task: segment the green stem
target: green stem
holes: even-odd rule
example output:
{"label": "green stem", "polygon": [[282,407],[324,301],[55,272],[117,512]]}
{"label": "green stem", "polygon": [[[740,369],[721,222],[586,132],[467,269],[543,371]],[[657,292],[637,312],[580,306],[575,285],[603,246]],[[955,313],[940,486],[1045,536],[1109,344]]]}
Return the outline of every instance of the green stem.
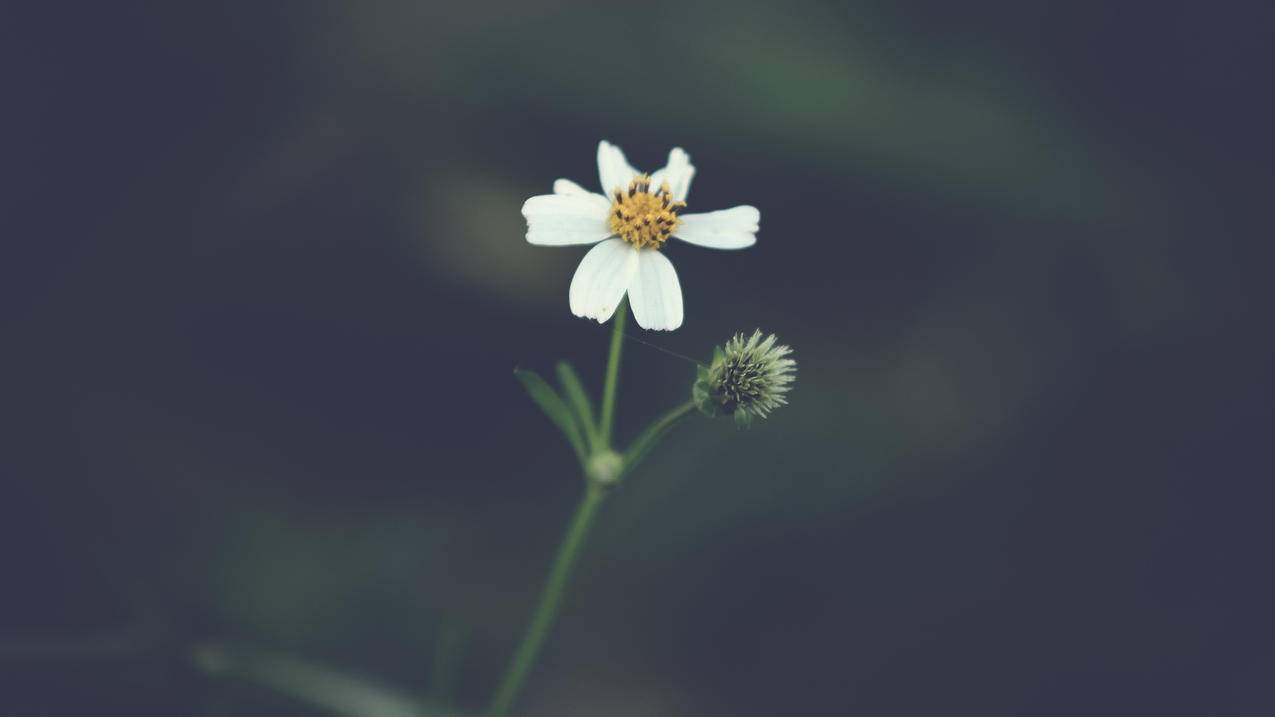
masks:
{"label": "green stem", "polygon": [[516,699],[529,672],[533,666],[559,610],[561,599],[571,571],[605,494],[605,487],[590,482],[560,546],[530,625],[500,683],[487,713],[489,717],[504,717]]}
{"label": "green stem", "polygon": [[601,411],[601,419],[600,428],[601,444],[605,447],[609,447],[611,439],[618,378],[623,340],[623,330],[628,311],[627,299],[625,299],[617,309],[613,319],[613,327],[608,357]]}
{"label": "green stem", "polygon": [[649,427],[648,430],[658,435],[666,431],[682,419],[690,415],[696,411],[696,404],[692,401],[688,401],[673,409],[660,418]]}
{"label": "green stem", "polygon": [[645,429],[623,455],[623,475],[626,475],[633,470],[674,425],[696,412],[697,408],[693,401],[689,401],[668,412]]}

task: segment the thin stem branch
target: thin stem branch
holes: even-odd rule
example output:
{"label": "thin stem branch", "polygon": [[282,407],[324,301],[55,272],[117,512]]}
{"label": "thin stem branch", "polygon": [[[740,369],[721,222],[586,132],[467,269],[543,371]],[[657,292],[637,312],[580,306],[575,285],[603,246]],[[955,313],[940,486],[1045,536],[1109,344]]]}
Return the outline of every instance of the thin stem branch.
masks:
{"label": "thin stem branch", "polygon": [[559,610],[561,599],[572,569],[606,492],[604,487],[590,482],[564,537],[528,629],[497,689],[487,713],[488,717],[504,717],[516,699],[535,661]]}
{"label": "thin stem branch", "polygon": [[623,331],[628,312],[627,298],[617,309],[613,319],[613,329],[610,343],[601,410],[600,433],[602,446],[609,447],[611,440],[618,378],[623,342]]}
{"label": "thin stem branch", "polygon": [[665,435],[678,423],[697,411],[694,401],[689,401],[673,409],[648,426],[625,452],[623,456],[623,476],[631,472]]}
{"label": "thin stem branch", "polygon": [[682,419],[690,415],[696,410],[696,404],[692,401],[687,401],[665,414],[651,425],[647,430],[654,434],[659,435],[670,428]]}

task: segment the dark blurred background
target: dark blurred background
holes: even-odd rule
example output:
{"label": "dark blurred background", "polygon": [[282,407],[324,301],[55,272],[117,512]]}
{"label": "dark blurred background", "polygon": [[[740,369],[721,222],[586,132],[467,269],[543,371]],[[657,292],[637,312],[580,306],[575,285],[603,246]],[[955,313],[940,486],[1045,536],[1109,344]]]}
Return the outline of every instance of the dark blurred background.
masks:
{"label": "dark blurred background", "polygon": [[[792,4],[691,2],[7,3],[0,5],[0,323],[0,715],[312,715],[320,710],[233,679],[209,678],[180,657],[186,645],[217,639],[304,657],[473,709],[483,705],[520,634],[565,521],[583,487],[570,452],[512,380],[515,365],[546,372],[563,357],[599,386],[608,329],[570,316],[566,288],[583,249],[527,246],[519,206],[563,176],[594,187],[596,141],[616,141],[639,168],[654,169],[679,144],[697,164],[691,212],[752,203],[764,212],[758,246],[742,253],[670,246],[686,295],[682,329],[640,338],[700,358],[735,331],[762,327],[794,345],[801,368],[790,406],[746,434],[705,418],[686,422],[607,504],[558,624],[519,708],[523,715],[1269,714],[1275,700],[1270,453],[1272,104],[1275,16],[1268,2],[877,2]],[[622,439],[689,394],[693,365],[629,341],[619,402]]]}

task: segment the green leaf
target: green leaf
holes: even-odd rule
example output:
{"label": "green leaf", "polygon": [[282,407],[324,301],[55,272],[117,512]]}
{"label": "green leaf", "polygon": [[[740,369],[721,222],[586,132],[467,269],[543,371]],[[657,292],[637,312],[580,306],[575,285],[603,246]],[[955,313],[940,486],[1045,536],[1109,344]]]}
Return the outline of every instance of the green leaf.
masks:
{"label": "green leaf", "polygon": [[558,377],[567,401],[573,410],[579,424],[582,428],[590,446],[594,450],[600,448],[600,434],[594,417],[592,404],[589,396],[573,367],[567,361],[560,361],[556,367]]}
{"label": "green leaf", "polygon": [[700,412],[710,417],[715,417],[719,414],[718,405],[712,400],[707,383],[706,381],[697,381],[692,388],[692,401],[696,406]]}
{"label": "green leaf", "polygon": [[196,666],[211,676],[231,676],[266,687],[297,700],[319,708],[325,713],[345,717],[456,717],[455,713],[441,711],[411,695],[371,680],[287,655],[249,648],[212,644],[192,647],[191,658]]}
{"label": "green leaf", "polygon": [[532,399],[559,429],[575,451],[578,459],[583,463],[586,453],[583,439],[579,427],[571,410],[553,388],[534,372],[517,368],[514,373]]}

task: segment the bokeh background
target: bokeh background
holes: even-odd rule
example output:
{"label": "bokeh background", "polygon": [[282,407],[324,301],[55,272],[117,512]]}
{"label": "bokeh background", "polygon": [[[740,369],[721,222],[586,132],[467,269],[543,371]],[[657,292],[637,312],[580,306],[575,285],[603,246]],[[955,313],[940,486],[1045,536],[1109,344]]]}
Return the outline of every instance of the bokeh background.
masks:
{"label": "bokeh background", "polygon": [[[757,247],[734,253],[670,246],[685,291],[686,325],[641,339],[696,358],[737,330],[774,330],[795,347],[801,368],[790,406],[745,435],[707,418],[686,422],[607,504],[559,623],[518,709],[522,715],[1268,714],[1275,701],[1275,622],[1271,614],[1271,241],[1273,12],[1267,2],[760,2],[8,3],[0,5],[0,242],[0,714],[313,715],[320,709],[233,678],[209,677],[183,657],[190,646],[214,639],[314,660],[470,710],[482,706],[514,646],[581,485],[570,451],[521,392],[510,371],[570,359],[595,388],[600,382],[608,329],[570,316],[565,292],[582,250],[527,246],[519,206],[562,176],[593,186],[597,140],[615,141],[640,168],[660,167],[670,146],[685,146],[698,166],[691,211],[754,203],[764,213]],[[622,438],[688,395],[692,364],[629,341],[619,403]]]}

